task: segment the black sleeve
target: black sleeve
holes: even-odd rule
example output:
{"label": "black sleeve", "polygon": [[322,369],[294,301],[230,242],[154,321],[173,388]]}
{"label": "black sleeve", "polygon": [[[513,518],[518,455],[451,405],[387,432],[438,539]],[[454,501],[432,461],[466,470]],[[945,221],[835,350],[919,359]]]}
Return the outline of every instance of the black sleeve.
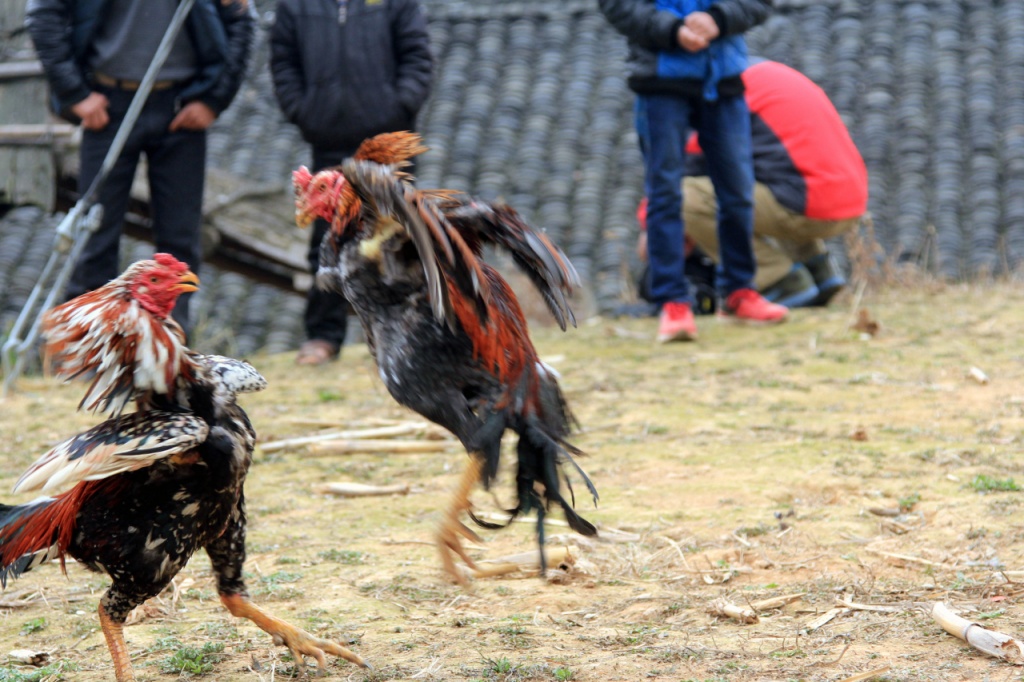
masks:
{"label": "black sleeve", "polygon": [[722,36],[741,34],[765,21],[772,9],[772,0],[718,0],[708,10],[718,26]]}
{"label": "black sleeve", "polygon": [[682,23],[682,19],[670,12],[656,9],[654,3],[644,0],[599,0],[600,9],[611,24],[630,41],[650,50],[667,50],[678,46],[676,35],[678,28]]}
{"label": "black sleeve", "polygon": [[270,70],[276,99],[280,108],[288,121],[296,123],[305,90],[305,80],[302,67],[300,51],[297,40],[295,20],[288,5],[280,1],[275,12],[275,20],[270,32]]}
{"label": "black sleeve", "polygon": [[417,0],[394,4],[396,14],[392,21],[393,40],[397,65],[396,69],[397,73],[396,89],[399,100],[406,112],[413,116],[417,114],[429,95],[432,81],[433,61],[430,49],[426,15],[423,8]]}
{"label": "black sleeve", "polygon": [[91,91],[84,74],[74,59],[71,38],[71,9],[69,0],[29,0],[26,9],[26,26],[44,70],[52,93],[57,101],[60,113],[66,112],[74,105],[88,97]]}
{"label": "black sleeve", "polygon": [[211,88],[201,95],[199,99],[210,106],[218,114],[227,108],[237,93],[243,81],[252,45],[255,21],[253,4],[242,0],[231,0],[227,2],[216,2],[227,36],[228,42],[225,69]]}

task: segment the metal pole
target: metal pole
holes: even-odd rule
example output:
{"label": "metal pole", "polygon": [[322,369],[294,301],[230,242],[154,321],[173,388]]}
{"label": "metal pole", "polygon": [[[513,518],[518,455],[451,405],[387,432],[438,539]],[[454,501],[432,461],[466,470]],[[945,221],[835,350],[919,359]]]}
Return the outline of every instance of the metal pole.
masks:
{"label": "metal pole", "polygon": [[[54,303],[63,290],[74,266],[89,236],[98,228],[102,215],[102,206],[96,204],[95,198],[121,153],[125,143],[146,101],[154,83],[195,0],[182,0],[175,12],[104,159],[100,169],[89,187],[58,226],[53,251],[11,330],[10,335],[0,351],[4,373],[2,397],[6,397],[15,380],[23,371],[29,350],[36,344],[43,315]],[[46,285],[56,265],[66,254],[66,259],[52,284]],[[47,286],[51,288],[33,319],[36,303]],[[23,329],[31,317],[33,321],[27,334],[22,338]]]}

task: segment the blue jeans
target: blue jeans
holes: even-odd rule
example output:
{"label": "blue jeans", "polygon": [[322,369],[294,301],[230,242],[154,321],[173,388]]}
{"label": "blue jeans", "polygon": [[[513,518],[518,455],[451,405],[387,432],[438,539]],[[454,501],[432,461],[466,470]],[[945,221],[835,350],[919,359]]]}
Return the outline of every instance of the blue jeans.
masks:
{"label": "blue jeans", "polygon": [[[70,279],[66,295],[68,299],[102,286],[120,274],[119,248],[124,218],[137,165],[142,154],[147,158],[153,235],[156,251],[169,253],[187,264],[192,271],[198,273],[201,260],[200,231],[206,156],[206,131],[167,131],[177,111],[176,100],[181,87],[151,92],[120,155],[99,191],[97,199],[104,209],[102,223],[86,244]],[[96,85],[95,89],[108,97],[110,122],[104,129],[97,131],[84,130],[80,151],[81,164],[78,184],[80,193],[86,192],[98,172],[135,92]],[[180,297],[173,313],[174,318],[189,332],[189,293]]]}
{"label": "blue jeans", "polygon": [[651,298],[654,303],[678,302],[695,303],[684,273],[684,227],[682,217],[682,182],[685,164],[685,145],[691,129],[697,130],[718,202],[718,229],[720,256],[716,279],[719,294],[725,297],[739,289],[752,288],[756,266],[753,251],[753,198],[754,182],[749,110],[743,96],[723,97],[714,103],[674,94],[638,94],[636,105],[636,126],[645,163],[645,189],[648,199],[647,224]]}

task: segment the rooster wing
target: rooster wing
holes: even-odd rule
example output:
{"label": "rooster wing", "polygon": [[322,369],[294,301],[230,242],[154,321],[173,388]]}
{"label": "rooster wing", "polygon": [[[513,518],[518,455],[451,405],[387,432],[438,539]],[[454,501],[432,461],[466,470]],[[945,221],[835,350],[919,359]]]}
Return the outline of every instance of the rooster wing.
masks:
{"label": "rooster wing", "polygon": [[97,426],[62,442],[43,455],[18,479],[13,492],[46,491],[84,481],[101,479],[147,467],[160,460],[177,455],[184,455],[208,438],[209,426],[205,421],[189,413],[153,411],[126,415],[105,421]]}

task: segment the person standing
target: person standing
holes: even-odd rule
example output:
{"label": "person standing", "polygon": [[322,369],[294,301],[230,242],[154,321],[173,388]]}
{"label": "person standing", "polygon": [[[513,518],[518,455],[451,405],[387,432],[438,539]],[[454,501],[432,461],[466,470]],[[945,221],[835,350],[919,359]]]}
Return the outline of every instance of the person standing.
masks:
{"label": "person standing", "polygon": [[749,114],[743,95],[742,73],[748,64],[744,32],[766,19],[772,4],[767,0],[599,0],[600,8],[611,24],[628,39],[630,51],[629,87],[636,93],[636,125],[645,164],[645,188],[648,198],[648,246],[652,300],[661,307],[657,337],[659,342],[696,340],[697,334],[693,313],[694,300],[684,273],[684,235],[682,219],[682,182],[685,166],[685,143],[691,128],[699,131],[718,201],[719,265],[716,280],[722,303],[718,314],[733,320],[751,323],[776,323],[785,320],[789,309],[766,301],[754,288],[755,263],[752,246],[754,185]]}
{"label": "person standing", "polygon": [[[279,0],[270,39],[270,65],[276,98],[286,119],[297,126],[312,149],[312,172],[340,164],[343,159],[352,155],[362,141],[380,133],[414,129],[417,115],[429,95],[433,70],[425,12],[418,0]],[[295,358],[298,364],[319,365],[337,358],[345,337],[347,322],[347,303],[339,293],[319,290],[314,284],[308,294],[305,315],[306,339]],[[320,243],[330,227],[324,220],[314,222],[308,257],[312,274],[317,273]]]}
{"label": "person standing", "polygon": [[[231,102],[241,85],[251,47],[254,21],[246,0],[197,0],[178,35],[118,159],[96,197],[104,210],[102,224],[89,238],[71,276],[66,294],[69,299],[103,285],[119,274],[119,247],[125,214],[139,158],[146,155],[155,250],[169,253],[198,273],[201,260],[200,232],[206,158],[206,130]],[[55,113],[83,127],[78,185],[81,194],[91,186],[178,6],[177,0],[28,0],[25,23],[49,82]],[[173,315],[189,332],[189,293],[179,298]]]}

